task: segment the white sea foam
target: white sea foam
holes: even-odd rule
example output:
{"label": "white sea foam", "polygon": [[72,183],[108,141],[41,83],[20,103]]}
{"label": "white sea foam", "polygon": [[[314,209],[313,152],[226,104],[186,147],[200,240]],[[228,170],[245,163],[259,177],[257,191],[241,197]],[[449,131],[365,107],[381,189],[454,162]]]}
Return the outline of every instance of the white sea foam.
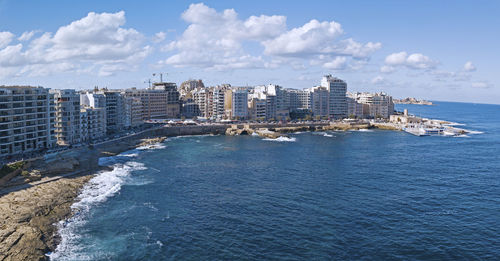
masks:
{"label": "white sea foam", "polygon": [[326,133],[325,132],[323,136],[328,137],[335,137],[333,135]]}
{"label": "white sea foam", "polygon": [[137,147],[138,150],[149,150],[158,149],[162,149],[166,148],[166,145],[165,145],[161,143],[158,143],[154,144],[148,145]]}
{"label": "white sea foam", "polygon": [[466,131],[470,134],[483,134],[485,133],[480,131],[476,131],[468,130],[470,131]]}
{"label": "white sea foam", "polygon": [[[101,158],[99,163],[106,164],[114,163],[113,170],[100,172],[85,185],[72,206],[73,216],[67,220],[60,221],[57,225],[59,234],[61,237],[61,241],[54,252],[47,254],[51,260],[92,260],[92,257],[80,252],[81,248],[77,245],[80,237],[78,229],[84,225],[87,221],[88,216],[92,207],[104,202],[109,198],[113,196],[120,191],[122,185],[128,180],[132,171],[146,169],[142,163],[131,161],[131,157],[137,153],[129,151],[112,157]],[[124,161],[126,157],[129,161]]]}
{"label": "white sea foam", "polygon": [[288,137],[281,136],[275,139],[268,138],[262,139],[268,141],[285,142],[295,142],[297,138],[293,137],[290,138]]}
{"label": "white sea foam", "polygon": [[254,132],[250,135],[253,136],[259,136],[259,134],[255,132]]}
{"label": "white sea foam", "polygon": [[469,138],[470,136],[463,134],[459,135],[456,135],[452,137],[463,138]]}
{"label": "white sea foam", "polygon": [[373,132],[373,130],[367,129],[360,129],[356,131],[363,132]]}

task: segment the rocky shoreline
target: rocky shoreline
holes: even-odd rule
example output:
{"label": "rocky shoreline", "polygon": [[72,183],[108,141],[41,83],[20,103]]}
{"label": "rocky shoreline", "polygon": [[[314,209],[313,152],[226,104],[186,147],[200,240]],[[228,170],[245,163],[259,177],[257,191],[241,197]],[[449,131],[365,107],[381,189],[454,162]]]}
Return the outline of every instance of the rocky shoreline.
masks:
{"label": "rocky shoreline", "polygon": [[[20,184],[23,180],[15,180],[13,184],[14,190],[0,197],[0,261],[35,260],[48,260],[46,253],[54,250],[58,244],[57,222],[69,218],[72,214],[71,206],[83,187],[94,175],[98,171],[104,169],[98,166],[99,157],[116,155],[122,152],[138,147],[150,145],[165,141],[165,137],[156,137],[158,138],[141,139],[131,142],[118,143],[105,149],[79,149],[75,156],[68,155],[58,155],[54,161],[45,161],[37,160],[32,162],[26,172],[35,173],[44,177],[33,179],[38,182]],[[61,173],[67,172],[66,176],[53,176]],[[26,181],[30,182],[34,175],[30,175]],[[20,186],[17,190],[15,186]]]}
{"label": "rocky shoreline", "polygon": [[0,198],[0,260],[4,261],[17,260],[48,260],[45,254],[55,248],[57,241],[57,228],[54,224],[61,220],[68,218],[71,214],[71,206],[80,190],[92,176],[91,174],[72,178],[66,178],[32,187],[27,189],[10,193]]}

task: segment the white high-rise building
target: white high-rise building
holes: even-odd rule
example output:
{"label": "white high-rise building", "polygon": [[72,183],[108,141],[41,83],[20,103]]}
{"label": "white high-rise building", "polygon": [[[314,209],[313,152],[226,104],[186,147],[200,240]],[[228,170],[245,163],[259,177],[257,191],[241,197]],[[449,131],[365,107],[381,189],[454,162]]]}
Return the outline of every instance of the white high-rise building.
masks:
{"label": "white high-rise building", "polygon": [[325,75],[321,81],[321,86],[327,88],[329,95],[329,117],[335,119],[339,119],[347,117],[347,111],[348,113],[346,94],[347,90],[347,86],[346,82],[342,80],[331,75]]}
{"label": "white high-rise building", "polygon": [[49,93],[49,89],[40,87],[20,86],[0,86],[0,156],[14,155],[17,154],[31,152],[53,147],[56,142],[55,138],[52,132],[53,124],[51,114],[54,111],[50,108],[53,104]]}

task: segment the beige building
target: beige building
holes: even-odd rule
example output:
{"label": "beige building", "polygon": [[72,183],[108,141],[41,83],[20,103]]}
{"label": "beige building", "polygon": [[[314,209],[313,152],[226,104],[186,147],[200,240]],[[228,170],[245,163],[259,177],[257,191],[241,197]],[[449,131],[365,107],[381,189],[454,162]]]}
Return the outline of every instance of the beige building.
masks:
{"label": "beige building", "polygon": [[55,131],[57,143],[64,146],[79,143],[80,141],[80,95],[75,90],[69,89],[63,89],[61,90],[50,90],[50,92],[54,94],[55,112]]}

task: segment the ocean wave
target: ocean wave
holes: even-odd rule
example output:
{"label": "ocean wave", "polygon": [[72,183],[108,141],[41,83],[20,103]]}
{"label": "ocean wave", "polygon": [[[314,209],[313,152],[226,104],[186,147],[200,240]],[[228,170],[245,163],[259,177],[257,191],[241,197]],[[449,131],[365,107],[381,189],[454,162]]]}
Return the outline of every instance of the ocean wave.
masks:
{"label": "ocean wave", "polygon": [[165,145],[161,143],[158,143],[154,144],[148,145],[137,147],[137,150],[149,150],[162,149],[166,148],[166,145]]}
{"label": "ocean wave", "polygon": [[334,135],[326,133],[325,132],[323,136],[328,137],[334,137]]}
{"label": "ocean wave", "polygon": [[292,138],[288,137],[281,136],[279,137],[274,139],[270,138],[266,138],[262,140],[270,141],[283,142],[295,142],[296,140],[296,138],[294,137],[290,137]]}
{"label": "ocean wave", "polygon": [[452,137],[463,138],[469,138],[470,136],[463,134],[459,135],[456,135]]}
{"label": "ocean wave", "polygon": [[467,130],[468,134],[484,134],[484,132],[478,131],[469,130],[468,132]]}
{"label": "ocean wave", "polygon": [[[121,163],[115,163],[113,170],[100,172],[85,185],[80,193],[71,207],[73,214],[71,218],[61,221],[57,224],[59,234],[61,237],[61,241],[53,252],[46,255],[52,260],[92,260],[92,258],[81,252],[81,249],[78,244],[80,236],[77,230],[87,222],[88,216],[92,207],[104,202],[109,198],[113,196],[120,191],[121,187],[129,178],[131,171],[147,169],[142,163],[131,161]],[[113,156],[119,159],[125,157],[130,160],[130,157],[121,155]],[[105,162],[111,162],[113,157],[105,157]]]}

